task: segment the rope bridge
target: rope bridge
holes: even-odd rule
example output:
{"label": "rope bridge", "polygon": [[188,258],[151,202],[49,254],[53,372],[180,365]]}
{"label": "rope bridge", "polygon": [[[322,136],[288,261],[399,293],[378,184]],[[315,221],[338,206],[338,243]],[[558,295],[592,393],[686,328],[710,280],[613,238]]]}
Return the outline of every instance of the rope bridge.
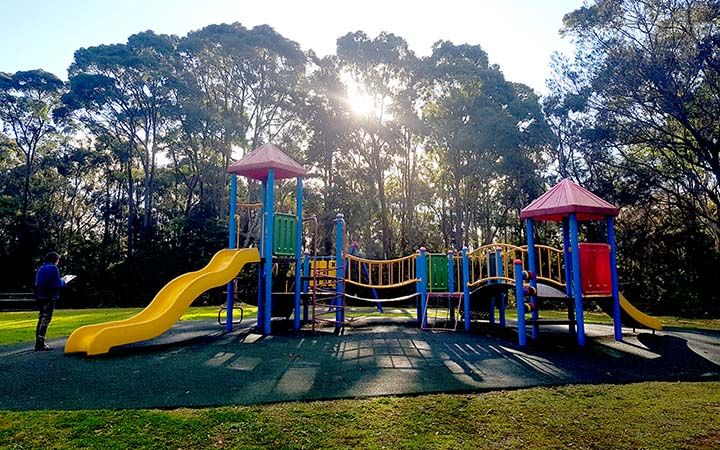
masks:
{"label": "rope bridge", "polygon": [[[379,289],[397,288],[414,284],[420,281],[416,276],[416,263],[417,255],[411,255],[400,258],[388,260],[375,260],[363,258],[352,255],[346,255],[347,267],[344,281],[349,284],[361,287]],[[366,273],[363,269],[363,265],[367,268]]]}

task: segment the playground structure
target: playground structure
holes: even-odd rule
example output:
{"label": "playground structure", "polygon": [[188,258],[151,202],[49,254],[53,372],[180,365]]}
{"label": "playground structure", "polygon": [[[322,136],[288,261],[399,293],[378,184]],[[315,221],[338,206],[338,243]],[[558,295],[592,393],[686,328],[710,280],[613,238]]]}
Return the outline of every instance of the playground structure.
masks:
{"label": "playground structure", "polygon": [[[474,249],[463,247],[459,253],[429,253],[424,247],[411,255],[389,260],[374,260],[358,256],[358,245],[354,243],[345,251],[346,224],[342,213],[335,216],[335,255],[318,256],[314,246],[317,236],[312,237],[313,249],[303,251],[303,223],[314,222],[317,230],[317,218],[303,219],[303,180],[306,170],[272,144],[265,144],[230,166],[229,248],[219,251],[205,268],[178,277],[167,284],[144,310],[129,319],[77,328],[67,340],[65,353],[104,354],[114,347],[156,337],[168,330],[199,295],[211,288],[227,286],[225,330],[232,332],[238,274],[246,264],[258,263],[257,298],[257,331],[265,336],[272,333],[273,317],[292,318],[292,328],[297,331],[306,324],[313,328],[330,325],[338,331],[354,320],[346,314],[351,303],[374,305],[382,313],[384,304],[412,304],[416,310],[417,325],[422,329],[441,330],[471,329],[474,316],[496,324],[506,328],[505,312],[509,293],[515,292],[519,346],[527,345],[526,327],[530,325],[532,338],[537,340],[540,326],[566,324],[580,346],[585,345],[584,318],[585,300],[595,300],[613,316],[615,340],[622,341],[622,324],[660,330],[660,322],[632,307],[618,290],[614,225],[617,208],[568,180],[564,180],[522,210],[520,218],[526,221],[527,246],[494,243]],[[257,248],[238,249],[238,207],[259,208],[260,236]],[[562,221],[563,249],[534,244],[534,221]],[[275,181],[296,177],[296,215],[275,212]],[[578,221],[606,220],[607,244],[590,244],[579,242]],[[259,204],[237,204],[237,175],[261,182]],[[562,299],[568,306],[568,320],[545,320],[540,317],[541,302],[548,298]],[[293,279],[284,292],[273,291],[274,269],[280,264],[291,267],[287,274]],[[291,307],[279,308],[277,303],[288,302],[292,297]]]}

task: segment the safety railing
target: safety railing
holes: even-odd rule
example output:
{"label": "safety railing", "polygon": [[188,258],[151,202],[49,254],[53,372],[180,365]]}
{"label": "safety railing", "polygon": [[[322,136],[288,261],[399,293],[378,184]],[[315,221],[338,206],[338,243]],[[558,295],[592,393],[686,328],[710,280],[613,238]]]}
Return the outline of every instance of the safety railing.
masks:
{"label": "safety railing", "polygon": [[[513,274],[513,263],[516,258],[522,260],[524,269],[529,270],[527,247],[501,243],[493,243],[478,248],[468,253],[469,275],[468,287],[472,288],[492,281],[514,283]],[[563,287],[565,286],[564,251],[560,249],[544,245],[535,245],[536,275],[538,281]],[[462,254],[459,252],[453,255],[455,286],[461,290],[463,285],[462,264]]]}
{"label": "safety railing", "polygon": [[416,276],[416,263],[417,255],[416,254],[390,260],[374,260],[351,255],[346,255],[347,269],[344,282],[358,286],[369,288],[395,288],[410,285],[420,281]]}
{"label": "safety railing", "polygon": [[513,261],[522,255],[522,248],[508,244],[500,243],[495,243],[482,246],[468,253],[469,275],[468,286],[471,288],[490,282],[497,282],[514,283],[512,268]]}
{"label": "safety railing", "polygon": [[[565,284],[564,251],[560,249],[544,245],[535,245],[536,261],[536,278],[538,281],[557,285],[558,286],[564,288]],[[528,269],[527,258],[527,246],[521,246],[522,252],[523,268]]]}

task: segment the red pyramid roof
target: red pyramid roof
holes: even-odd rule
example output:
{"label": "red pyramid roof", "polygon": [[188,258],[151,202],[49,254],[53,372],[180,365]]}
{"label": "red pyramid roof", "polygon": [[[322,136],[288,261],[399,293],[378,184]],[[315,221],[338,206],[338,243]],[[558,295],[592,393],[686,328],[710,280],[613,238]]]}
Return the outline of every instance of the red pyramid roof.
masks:
{"label": "red pyramid roof", "polygon": [[576,213],[578,220],[595,220],[618,215],[619,209],[569,179],[564,179],[531,203],[520,212],[520,219],[526,219],[530,218],[542,221],[560,221],[571,213]]}
{"label": "red pyramid roof", "polygon": [[306,176],[307,172],[305,168],[275,146],[268,143],[262,145],[246,155],[241,159],[231,164],[228,168],[228,172],[258,180],[266,180],[269,169],[275,169],[274,179],[280,179]]}

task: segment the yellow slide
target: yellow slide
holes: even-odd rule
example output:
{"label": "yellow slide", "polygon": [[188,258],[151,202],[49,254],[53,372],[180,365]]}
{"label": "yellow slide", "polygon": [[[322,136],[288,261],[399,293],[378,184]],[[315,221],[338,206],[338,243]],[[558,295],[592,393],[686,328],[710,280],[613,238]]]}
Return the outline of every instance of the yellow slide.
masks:
{"label": "yellow slide", "polygon": [[65,346],[65,353],[85,352],[89,355],[97,355],[107,353],[112,347],[151,339],[162,334],[173,326],[180,318],[195,299],[210,288],[221,286],[231,281],[240,271],[245,264],[260,261],[258,250],[254,247],[244,249],[226,249],[219,251],[203,269],[178,276],[163,287],[148,306],[136,315],[128,319],[80,327],[71,334]]}
{"label": "yellow slide", "polygon": [[[620,292],[619,298],[620,302],[620,306],[624,314],[642,327],[654,330],[662,330],[662,324],[660,320],[654,317],[648,315],[635,308]],[[632,326],[632,322],[629,324],[625,324]]]}

